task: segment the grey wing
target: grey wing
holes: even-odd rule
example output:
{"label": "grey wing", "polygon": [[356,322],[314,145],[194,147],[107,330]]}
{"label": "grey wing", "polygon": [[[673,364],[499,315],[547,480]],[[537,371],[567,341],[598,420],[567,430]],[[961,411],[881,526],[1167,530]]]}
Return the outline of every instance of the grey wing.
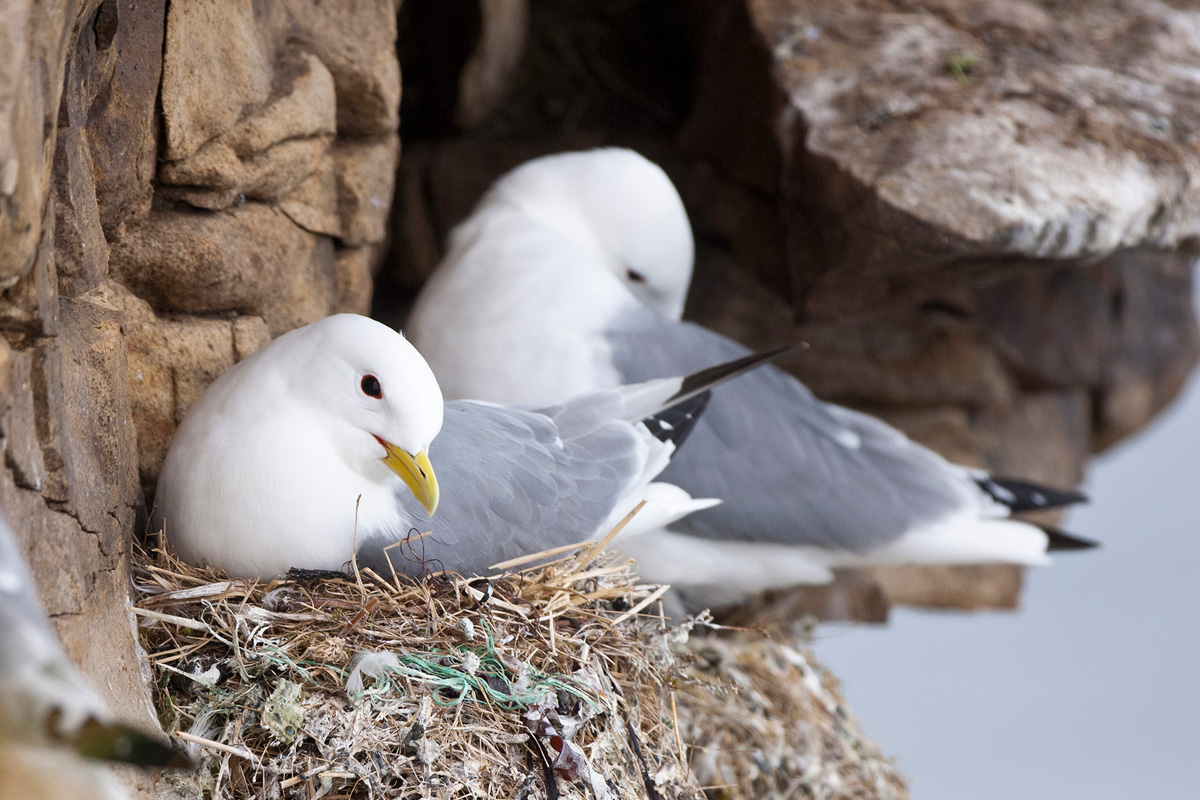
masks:
{"label": "grey wing", "polygon": [[[723,498],[722,505],[690,515],[672,528],[712,538],[741,538],[866,551],[890,542],[914,526],[985,502],[967,473],[878,419],[817,400],[799,381],[769,364],[716,389],[705,415],[659,479],[679,485],[694,496]],[[626,318],[620,327],[606,333],[617,369],[626,383],[675,375],[746,354],[747,348],[695,324],[665,321],[649,313],[643,318]]]}
{"label": "grey wing", "polygon": [[[396,495],[410,518],[419,520],[420,532],[433,532],[419,541],[389,549],[390,561],[398,573],[419,574],[425,570],[446,569],[464,574],[479,574],[497,562],[590,538],[609,515],[639,485],[645,464],[646,444],[631,424],[610,420],[565,433],[554,423],[555,408],[540,412],[471,401],[457,401],[446,403],[443,427],[429,451],[440,484],[441,502],[432,521],[407,491]],[[408,531],[387,531],[371,536],[359,550],[359,560],[389,575],[381,548],[404,537]]]}

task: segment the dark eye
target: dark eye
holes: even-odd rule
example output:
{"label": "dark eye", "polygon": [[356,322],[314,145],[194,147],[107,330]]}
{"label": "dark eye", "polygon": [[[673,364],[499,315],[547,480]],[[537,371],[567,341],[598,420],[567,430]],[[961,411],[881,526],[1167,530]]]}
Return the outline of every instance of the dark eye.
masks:
{"label": "dark eye", "polygon": [[375,399],[382,399],[382,388],[378,379],[374,375],[368,374],[361,379],[360,386],[364,394]]}
{"label": "dark eye", "polygon": [[627,278],[634,283],[642,284],[646,283],[646,279],[644,275],[637,271],[631,268],[627,268],[626,273]]}

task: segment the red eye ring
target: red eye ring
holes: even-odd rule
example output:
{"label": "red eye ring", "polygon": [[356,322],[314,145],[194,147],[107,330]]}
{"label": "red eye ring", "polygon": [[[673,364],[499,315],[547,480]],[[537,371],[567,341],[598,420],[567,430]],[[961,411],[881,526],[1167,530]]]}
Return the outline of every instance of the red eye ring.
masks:
{"label": "red eye ring", "polygon": [[377,377],[371,374],[368,374],[363,376],[360,382],[360,387],[364,394],[375,399],[382,399],[382,387]]}

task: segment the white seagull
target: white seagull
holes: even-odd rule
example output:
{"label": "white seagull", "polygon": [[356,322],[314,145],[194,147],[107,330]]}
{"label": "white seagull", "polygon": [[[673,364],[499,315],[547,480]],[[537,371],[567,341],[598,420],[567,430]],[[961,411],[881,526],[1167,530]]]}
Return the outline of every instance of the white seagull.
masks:
{"label": "white seagull", "polygon": [[[775,354],[753,356],[694,375],[598,391],[552,407],[532,409],[469,401],[444,402],[436,379],[418,352],[397,331],[366,317],[342,313],[286,333],[223,374],[190,409],[172,444],[157,484],[154,519],[186,562],[213,565],[235,576],[270,577],[294,568],[337,571],[357,552],[358,563],[415,575],[431,567],[476,575],[503,561],[604,534],[643,498],[649,503],[622,534],[621,540],[643,539],[690,511],[713,506],[718,500],[694,499],[676,487],[651,481],[666,465],[707,401],[707,387],[750,369]],[[432,533],[408,544],[411,534]]]}
{"label": "white seagull", "polygon": [[[453,231],[446,256],[420,294],[404,327],[433,369],[447,397],[472,397],[510,403],[558,402],[583,393],[683,372],[746,354],[744,347],[699,325],[680,321],[694,263],[692,234],[683,204],[665,172],[641,156],[625,149],[604,149],[536,158],[500,178],[469,217]],[[1080,501],[1083,496],[995,478],[951,463],[875,417],[817,400],[801,382],[769,365],[719,390],[682,452],[662,476],[693,495],[724,498],[723,504],[673,524],[674,534],[628,544],[647,579],[708,588],[707,598],[733,601],[753,590],[830,579],[829,569],[843,566],[1001,562],[1045,564],[1050,542],[1068,549],[1091,543],[1008,518],[1010,512]]]}
{"label": "white seagull", "polygon": [[119,722],[95,693],[61,647],[44,616],[35,594],[34,585],[6,521],[0,516],[0,798],[56,798],[80,800],[124,798],[128,794],[110,773],[76,756],[154,766],[188,764],[187,759],[158,739]]}

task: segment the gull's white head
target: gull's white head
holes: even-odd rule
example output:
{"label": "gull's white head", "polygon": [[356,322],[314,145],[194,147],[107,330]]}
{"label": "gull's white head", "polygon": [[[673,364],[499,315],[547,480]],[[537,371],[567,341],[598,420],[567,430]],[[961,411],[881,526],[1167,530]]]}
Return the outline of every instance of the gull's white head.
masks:
{"label": "gull's white head", "polygon": [[593,254],[643,304],[666,319],[681,318],[693,270],[694,247],[692,233],[684,206],[673,184],[661,168],[630,149],[604,148],[588,151],[553,155],[529,161],[501,178],[493,188],[490,197],[512,203]]}
{"label": "gull's white head", "polygon": [[315,408],[329,438],[350,468],[376,483],[392,482],[398,476],[432,516],[439,499],[438,485],[427,453],[443,422],[443,397],[437,381],[424,359],[400,333],[377,321],[354,314],[338,314],[284,334],[235,369],[275,371],[292,401]]}

